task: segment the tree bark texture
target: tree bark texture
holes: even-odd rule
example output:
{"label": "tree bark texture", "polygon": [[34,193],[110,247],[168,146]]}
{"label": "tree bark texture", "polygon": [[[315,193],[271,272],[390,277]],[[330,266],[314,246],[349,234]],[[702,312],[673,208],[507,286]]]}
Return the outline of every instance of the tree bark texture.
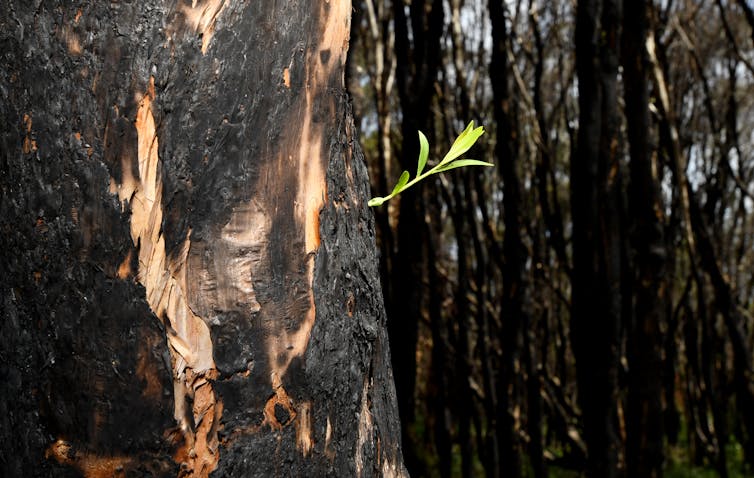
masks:
{"label": "tree bark texture", "polygon": [[357,142],[343,80],[351,7],[349,0],[318,3],[157,0],[139,2],[2,2],[0,90],[0,225],[2,313],[0,336],[0,436],[5,444],[0,467],[2,476],[403,476],[399,426],[375,250],[373,217],[366,205],[368,187],[366,167]]}

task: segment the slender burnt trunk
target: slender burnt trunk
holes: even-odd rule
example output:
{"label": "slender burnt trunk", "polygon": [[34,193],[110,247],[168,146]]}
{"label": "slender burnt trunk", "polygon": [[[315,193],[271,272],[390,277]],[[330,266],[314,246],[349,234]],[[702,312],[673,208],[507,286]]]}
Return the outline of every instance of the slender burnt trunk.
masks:
{"label": "slender burnt trunk", "polygon": [[[418,451],[421,445],[413,443],[410,432],[415,420],[416,351],[423,290],[424,261],[422,244],[420,240],[425,212],[425,207],[415,187],[403,192],[399,200],[399,211],[395,246],[396,252],[390,273],[391,295],[386,302],[388,310],[390,341],[393,351],[393,365],[396,375],[396,384],[406,455],[406,463],[410,472],[420,474],[422,466]],[[430,131],[430,105],[440,62],[440,39],[442,31],[443,9],[442,2],[438,0],[415,0],[410,3],[409,16],[405,16],[404,1],[393,0],[395,33],[396,67],[396,84],[402,112],[401,135],[402,141],[401,150],[397,155],[401,170],[415,171],[419,147],[417,130]]]}
{"label": "slender burnt trunk", "polygon": [[366,205],[368,181],[343,84],[351,8],[349,1],[332,1],[319,6],[208,0],[196,2],[76,2],[81,6],[4,2],[1,15],[0,122],[0,231],[3,318],[0,351],[2,371],[0,438],[5,442],[2,476],[112,476],[120,473],[137,476],[405,476],[375,248],[373,218]]}
{"label": "slender burnt trunk", "polygon": [[522,474],[521,456],[523,451],[520,441],[515,409],[518,392],[516,383],[522,345],[522,327],[528,322],[525,305],[527,290],[525,267],[528,253],[523,243],[523,205],[517,168],[519,163],[515,149],[514,108],[508,85],[509,66],[507,58],[509,36],[505,19],[506,12],[503,2],[492,0],[489,5],[492,28],[493,48],[490,67],[490,75],[493,91],[493,112],[496,123],[496,139],[495,154],[503,182],[503,211],[505,226],[503,249],[503,284],[501,341],[502,345],[501,374],[497,386],[497,431],[500,437],[498,442],[501,473],[505,476],[516,477]]}
{"label": "slender burnt trunk", "polygon": [[470,477],[472,472],[472,463],[471,418],[474,413],[474,407],[469,380],[471,376],[471,366],[469,321],[471,306],[469,298],[472,291],[469,284],[471,275],[469,245],[464,243],[470,236],[470,228],[474,226],[467,220],[468,215],[465,205],[470,204],[470,197],[463,192],[469,192],[464,186],[464,181],[459,181],[453,188],[453,194],[455,206],[452,210],[454,228],[456,235],[456,241],[459,245],[457,252],[458,256],[457,265],[457,287],[455,295],[455,311],[457,326],[457,331],[455,343],[455,367],[457,378],[457,389],[455,393],[455,412],[458,422],[458,440],[461,453],[461,476],[465,478]]}
{"label": "slender burnt trunk", "polygon": [[579,96],[579,127],[576,150],[571,160],[571,205],[573,221],[573,257],[571,338],[577,369],[578,390],[588,454],[588,477],[617,477],[620,446],[616,425],[618,372],[621,319],[621,245],[618,205],[620,171],[617,150],[617,82],[620,11],[620,1],[579,0],[577,7],[576,30],[576,56]]}
{"label": "slender burnt trunk", "polygon": [[658,169],[652,165],[652,152],[650,148],[649,81],[650,66],[645,48],[649,22],[649,7],[645,1],[632,2],[624,0],[625,13],[622,42],[625,112],[630,150],[630,172],[629,205],[631,212],[631,243],[633,251],[633,311],[628,331],[629,391],[628,389],[626,459],[628,476],[651,477],[661,476],[663,461],[663,418],[662,401],[663,371],[662,358],[663,340],[660,327],[668,321],[665,316],[667,287],[665,275],[665,242],[663,236],[664,209],[660,201],[658,181],[653,172]]}
{"label": "slender burnt trunk", "polygon": [[[447,346],[446,332],[446,326],[443,320],[442,299],[439,294],[431,294],[428,300],[427,312],[429,316],[432,342],[430,380],[431,393],[430,406],[434,416],[433,432],[435,448],[439,465],[439,473],[442,478],[449,478],[452,473],[452,428],[449,399],[451,395],[448,372],[450,352]],[[434,201],[429,207],[431,220],[424,224],[425,232],[427,239],[428,269],[427,273],[429,290],[443,290],[445,286],[443,277],[437,266],[440,262],[441,245],[437,240],[440,236],[443,225],[438,201]]]}

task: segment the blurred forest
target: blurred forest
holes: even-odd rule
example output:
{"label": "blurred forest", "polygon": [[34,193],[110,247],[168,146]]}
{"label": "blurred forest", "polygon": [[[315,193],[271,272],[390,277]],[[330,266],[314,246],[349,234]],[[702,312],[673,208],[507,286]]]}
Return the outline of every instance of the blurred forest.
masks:
{"label": "blurred forest", "polygon": [[494,162],[497,168],[464,168],[433,177],[375,211],[392,355],[402,424],[405,459],[412,476],[562,477],[754,476],[754,246],[754,4],[749,0],[551,0],[355,0],[348,77],[371,175],[373,196],[387,194],[403,169],[414,171],[419,150],[417,129],[429,136],[432,158],[440,158],[470,119],[488,129],[467,157]]}

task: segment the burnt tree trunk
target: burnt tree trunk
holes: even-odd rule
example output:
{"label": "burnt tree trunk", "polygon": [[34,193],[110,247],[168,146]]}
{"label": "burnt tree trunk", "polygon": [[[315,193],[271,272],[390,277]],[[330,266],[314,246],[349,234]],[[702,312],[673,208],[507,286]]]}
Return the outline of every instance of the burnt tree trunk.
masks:
{"label": "burnt tree trunk", "polygon": [[617,425],[618,372],[622,300],[621,293],[621,239],[619,205],[619,186],[617,96],[617,82],[621,3],[616,0],[578,0],[575,39],[579,97],[579,128],[576,150],[571,159],[571,203],[573,222],[573,265],[571,321],[571,339],[577,370],[578,390],[588,454],[587,477],[617,477],[620,448]]}
{"label": "burnt tree trunk", "polygon": [[626,426],[627,430],[626,451],[627,475],[641,477],[661,476],[663,461],[663,411],[662,402],[663,380],[663,337],[660,328],[669,321],[665,317],[667,298],[665,240],[663,236],[664,213],[659,190],[659,183],[652,160],[650,140],[651,130],[649,108],[649,73],[651,66],[645,48],[649,25],[649,7],[644,0],[634,2],[624,0],[624,18],[622,38],[625,112],[630,150],[630,181],[629,195],[632,223],[631,239],[635,272],[632,278],[634,298],[627,348],[629,368],[629,383]]}
{"label": "burnt tree trunk", "polygon": [[373,217],[367,207],[368,182],[343,83],[351,7],[350,1],[329,1],[317,5],[269,2],[155,0],[140,2],[4,2],[0,8],[0,95],[0,257],[2,320],[0,324],[0,437],[4,443],[1,476],[404,476],[397,412],[375,249]]}
{"label": "burnt tree trunk", "polygon": [[[425,474],[421,445],[411,433],[417,419],[415,410],[416,368],[416,352],[423,291],[422,283],[426,266],[422,247],[424,243],[422,222],[427,211],[418,190],[413,187],[400,195],[398,208],[399,214],[394,246],[389,282],[391,286],[385,300],[388,311],[390,342],[394,346],[393,365],[395,373],[406,465],[411,474],[420,475]],[[402,114],[401,129],[402,144],[396,154],[401,169],[411,171],[416,167],[416,156],[419,149],[417,130],[427,132],[432,140],[430,108],[441,58],[440,40],[442,32],[443,7],[441,0],[417,0],[411,2],[407,17],[402,0],[393,0],[392,4],[395,17],[396,86]]]}
{"label": "burnt tree trunk", "polygon": [[497,385],[496,432],[498,436],[498,452],[500,459],[500,471],[503,476],[518,477],[522,476],[522,447],[517,415],[519,390],[517,377],[522,345],[522,333],[528,322],[526,306],[527,290],[525,265],[528,253],[523,242],[523,206],[521,187],[517,169],[519,163],[514,144],[517,133],[514,124],[513,103],[508,84],[509,65],[507,60],[509,34],[506,24],[506,7],[503,2],[492,0],[488,4],[492,26],[493,47],[490,64],[490,74],[494,101],[493,112],[496,123],[495,155],[503,182],[503,210],[505,229],[503,248],[503,295],[501,309],[503,319],[501,327],[501,371]]}

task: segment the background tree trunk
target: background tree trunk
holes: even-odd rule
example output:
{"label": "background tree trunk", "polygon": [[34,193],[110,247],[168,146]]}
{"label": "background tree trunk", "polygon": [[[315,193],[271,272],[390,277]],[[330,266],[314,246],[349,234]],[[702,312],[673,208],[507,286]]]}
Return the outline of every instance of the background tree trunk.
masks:
{"label": "background tree trunk", "polygon": [[373,218],[367,207],[367,175],[342,81],[351,9],[349,1],[308,4],[208,0],[129,3],[73,2],[3,2],[0,35],[3,54],[1,73],[0,235],[2,284],[0,434],[5,446],[2,476],[92,476],[127,474],[166,476],[354,476],[404,476],[398,419],[375,250]]}
{"label": "background tree trunk", "polygon": [[577,369],[578,390],[588,452],[587,475],[591,477],[616,477],[620,450],[617,423],[618,364],[620,355],[621,299],[621,235],[619,219],[620,172],[617,147],[618,120],[617,111],[617,81],[621,3],[615,0],[580,0],[577,7],[576,34],[576,59],[579,95],[579,129],[575,156],[571,158],[571,204],[573,220],[573,260],[571,338]]}
{"label": "background tree trunk", "polygon": [[527,291],[525,264],[528,254],[522,240],[523,226],[521,188],[517,170],[519,162],[515,144],[518,133],[515,128],[514,114],[515,106],[509,90],[509,74],[511,67],[508,62],[509,34],[506,24],[506,8],[503,2],[492,0],[489,5],[493,44],[490,66],[490,77],[493,94],[493,116],[495,120],[495,155],[503,183],[503,214],[505,227],[503,247],[503,294],[501,303],[502,325],[500,330],[502,347],[501,370],[497,386],[498,408],[496,416],[501,475],[515,478],[522,476],[520,425],[516,417],[519,406],[517,402],[519,366],[521,352],[522,332],[527,329],[528,318],[526,309]]}
{"label": "background tree trunk", "polygon": [[[398,221],[395,234],[395,249],[389,281],[391,286],[385,300],[389,318],[388,326],[390,341],[395,351],[393,359],[407,468],[413,474],[423,475],[425,465],[421,462],[427,457],[420,456],[418,440],[410,432],[416,425],[415,394],[417,365],[416,358],[416,346],[418,338],[418,326],[422,312],[422,284],[427,267],[423,250],[424,238],[422,224],[426,209],[417,189],[408,189],[398,200]],[[407,17],[402,0],[393,0],[395,19],[396,85],[400,103],[405,113],[400,129],[401,147],[396,153],[400,170],[415,171],[419,146],[417,130],[422,130],[433,140],[430,110],[440,59],[440,39],[442,32],[443,6],[440,0],[414,0],[410,3]]]}
{"label": "background tree trunk", "polygon": [[649,107],[649,73],[651,66],[646,53],[646,42],[649,26],[649,7],[644,0],[636,2],[624,1],[624,25],[622,36],[625,113],[630,150],[630,177],[629,198],[631,214],[631,242],[634,253],[632,285],[635,298],[627,338],[627,355],[629,367],[629,382],[626,419],[627,436],[626,443],[626,464],[628,476],[654,477],[662,475],[663,453],[663,409],[662,405],[663,367],[662,352],[663,344],[662,327],[669,322],[665,316],[668,291],[665,262],[667,256],[663,234],[664,215],[659,190],[657,167],[652,163],[651,130]]}

